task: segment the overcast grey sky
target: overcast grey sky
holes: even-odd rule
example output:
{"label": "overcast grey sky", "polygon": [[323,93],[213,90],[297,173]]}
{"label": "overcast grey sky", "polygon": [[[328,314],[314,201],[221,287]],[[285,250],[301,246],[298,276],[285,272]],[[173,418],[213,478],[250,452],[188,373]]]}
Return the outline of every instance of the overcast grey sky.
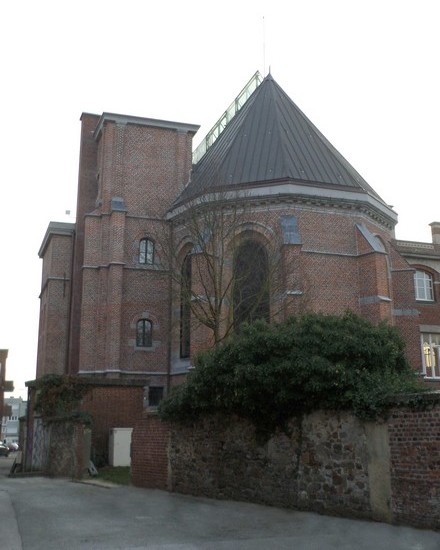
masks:
{"label": "overcast grey sky", "polygon": [[37,253],[49,221],[75,221],[64,212],[75,211],[81,112],[112,112],[202,125],[194,144],[198,143],[257,69],[264,75],[270,70],[275,80],[349,162],[399,215],[396,238],[431,241],[429,222],[440,221],[439,201],[440,99],[439,66],[440,41],[438,0],[225,0],[221,2],[168,0],[157,2],[145,0],[77,0],[73,2],[23,0],[1,3],[0,20],[2,128],[1,136],[2,212],[0,219],[0,242],[3,261],[0,272],[0,348],[9,348],[7,379],[15,380],[15,395],[26,396],[24,381],[35,378],[41,266]]}

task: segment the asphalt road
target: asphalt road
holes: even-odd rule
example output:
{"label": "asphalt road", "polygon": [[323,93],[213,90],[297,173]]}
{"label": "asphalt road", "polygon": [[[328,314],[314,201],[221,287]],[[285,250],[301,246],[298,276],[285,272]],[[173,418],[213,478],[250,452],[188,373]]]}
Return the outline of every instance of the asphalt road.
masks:
{"label": "asphalt road", "polygon": [[181,550],[303,550],[440,550],[440,533],[365,521],[342,519],[251,504],[191,497],[162,491],[116,486],[107,486],[38,477],[6,477],[14,459],[12,455],[8,458],[0,457],[0,548],[6,550],[60,550],[87,549],[112,550],[116,549]]}

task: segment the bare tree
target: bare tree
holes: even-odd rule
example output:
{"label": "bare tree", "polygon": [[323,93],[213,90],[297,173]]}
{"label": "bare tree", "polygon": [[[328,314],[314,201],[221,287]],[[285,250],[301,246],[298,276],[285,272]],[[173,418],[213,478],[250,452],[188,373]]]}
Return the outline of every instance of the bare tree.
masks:
{"label": "bare tree", "polygon": [[[216,345],[226,338],[244,322],[251,322],[260,318],[266,319],[283,317],[288,310],[288,302],[294,298],[286,293],[280,235],[261,223],[261,211],[255,216],[251,198],[244,193],[231,193],[225,192],[212,194],[189,201],[172,220],[172,236],[162,248],[161,255],[169,265],[174,291],[174,299],[180,302],[181,341],[188,337],[188,331],[194,332],[197,327],[204,327],[210,334],[212,344]],[[289,266],[291,279],[296,266]]]}

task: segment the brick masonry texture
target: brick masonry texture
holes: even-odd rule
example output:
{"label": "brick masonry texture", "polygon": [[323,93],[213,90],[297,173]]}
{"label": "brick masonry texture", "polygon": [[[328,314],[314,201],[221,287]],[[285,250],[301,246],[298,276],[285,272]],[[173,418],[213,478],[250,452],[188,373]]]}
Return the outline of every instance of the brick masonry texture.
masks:
{"label": "brick masonry texture", "polygon": [[[172,258],[182,259],[191,248],[185,223],[176,218],[172,227],[165,215],[189,179],[191,166],[192,132],[145,124],[115,122],[110,116],[82,115],[82,124],[77,215],[74,237],[53,237],[44,255],[37,376],[50,372],[94,375],[156,377],[156,385],[167,376],[180,375],[183,367],[179,355],[180,298],[168,269]],[[271,309],[272,319],[280,320],[288,315],[310,310],[326,313],[344,313],[348,308],[374,322],[384,320],[399,327],[407,343],[408,358],[414,369],[421,371],[419,324],[439,326],[439,302],[421,305],[414,300],[413,269],[397,250],[392,231],[358,205],[342,205],[335,201],[318,201],[298,202],[292,199],[250,198],[236,232],[261,242],[274,258],[278,255],[282,260],[274,270]],[[136,320],[147,317],[153,324],[153,346],[146,351],[135,347]],[[296,216],[299,244],[284,244],[280,222],[281,216]],[[155,261],[153,266],[139,265],[139,240],[147,238],[155,242]],[[212,345],[212,336],[207,329],[193,324],[191,352]],[[374,247],[359,229],[360,224],[382,243],[383,250]],[[226,243],[226,262],[233,262],[233,241]]]}
{"label": "brick masonry texture", "polygon": [[388,423],[391,454],[391,477],[393,496],[392,504],[394,517],[400,522],[430,528],[440,529],[440,405],[435,405],[432,409],[415,413],[406,409],[393,411]]}
{"label": "brick masonry texture", "polygon": [[[167,373],[169,361],[168,348],[170,329],[170,314],[169,275],[162,266],[164,259],[160,255],[160,244],[169,241],[169,226],[162,218],[181,188],[189,173],[191,142],[190,135],[169,130],[131,125],[121,125],[106,122],[99,142],[97,156],[86,160],[92,164],[99,183],[95,206],[86,217],[85,230],[83,283],[81,293],[80,353],[79,358],[80,370],[98,373],[110,371],[148,376],[156,372],[159,377]],[[148,317],[153,323],[153,349],[141,350],[135,348],[135,335],[136,320]],[[139,240],[147,237],[156,243],[156,257],[154,266],[139,265]],[[111,207],[114,196],[123,199],[124,210],[116,211]]]}
{"label": "brick masonry texture", "polygon": [[[253,502],[351,517],[367,518],[433,529],[440,529],[440,399],[437,394],[428,410],[393,409],[387,421],[379,424],[361,422],[348,413],[317,412],[291,421],[289,434],[279,433],[264,443],[258,443],[252,426],[242,420],[211,417],[186,427],[161,423],[157,416],[147,415],[138,423],[133,434],[132,479],[136,486],[160,488],[193,495]],[[383,434],[382,440],[377,441],[377,431]]]}
{"label": "brick masonry texture", "polygon": [[144,413],[143,417],[139,418],[134,428],[132,436],[132,450],[131,457],[132,461],[131,472],[131,478],[134,485],[141,487],[164,489],[168,488],[169,483],[168,476],[168,450],[170,432],[167,424],[161,422],[157,415],[153,413]]}
{"label": "brick masonry texture", "polygon": [[144,407],[144,390],[143,386],[133,385],[118,386],[115,380],[115,385],[92,386],[91,390],[84,398],[82,404],[82,410],[86,411],[91,414],[93,419],[92,430],[92,439],[91,443],[92,451],[91,457],[96,463],[100,465],[108,462],[108,450],[110,429],[117,427],[133,427],[137,418],[141,417]]}
{"label": "brick masonry texture", "polygon": [[[37,369],[37,378],[48,373],[77,374],[97,382],[82,404],[94,417],[92,448],[97,458],[106,460],[110,428],[133,427],[133,478],[136,484],[182,490],[219,495],[223,498],[241,498],[333,513],[346,510],[359,517],[385,513],[371,492],[372,467],[364,443],[364,427],[344,416],[316,416],[292,424],[292,437],[278,436],[265,447],[256,445],[249,427],[235,425],[230,433],[213,422],[182,437],[144,409],[144,386],[162,386],[166,391],[184,380],[192,359],[180,359],[180,298],[178,285],[169,270],[172,260],[179,266],[194,244],[189,239],[188,221],[171,208],[188,181],[191,173],[192,138],[196,127],[159,123],[127,117],[83,114],[82,119],[76,223],[70,235],[52,235],[44,253]],[[421,372],[420,325],[428,325],[440,333],[439,269],[432,267],[440,258],[439,229],[434,227],[430,269],[434,279],[436,299],[435,303],[415,302],[413,275],[415,267],[425,268],[424,256],[403,255],[404,246],[395,241],[392,226],[359,203],[330,198],[268,195],[250,195],[246,200],[245,215],[230,241],[225,243],[229,277],[234,259],[234,242],[244,235],[264,245],[270,257],[280,259],[274,269],[270,310],[273,321],[308,310],[332,314],[350,309],[375,323],[385,321],[398,327],[406,341],[408,359],[415,370]],[[409,521],[404,512],[410,508],[396,485],[401,480],[392,473],[393,504],[388,511],[396,521]],[[136,321],[146,318],[152,322],[152,347],[136,347]],[[191,352],[212,345],[212,336],[206,328],[192,325]],[[295,216],[299,241],[285,243],[281,225],[281,216]],[[139,264],[139,241],[145,238],[155,243],[154,265]],[[409,471],[396,458],[399,440],[390,424],[390,441],[394,471]],[[418,479],[428,487],[431,477],[421,472],[405,482],[409,492],[418,490]],[[413,505],[415,521],[422,525],[427,512],[420,503]],[[428,438],[427,417],[420,416],[418,430]],[[100,377],[113,381],[111,385],[99,384]],[[437,493],[429,493],[431,501],[437,505]],[[194,275],[194,289],[203,287]],[[434,434],[438,420],[431,419]],[[404,458],[408,448],[402,445],[401,453]],[[438,452],[431,446],[431,456]]]}
{"label": "brick masonry texture", "polygon": [[45,259],[42,277],[42,285],[40,297],[40,321],[37,362],[37,376],[52,373],[63,374],[67,355],[67,349],[70,311],[71,275],[71,263],[73,242],[71,236],[54,235],[50,240],[45,253]]}

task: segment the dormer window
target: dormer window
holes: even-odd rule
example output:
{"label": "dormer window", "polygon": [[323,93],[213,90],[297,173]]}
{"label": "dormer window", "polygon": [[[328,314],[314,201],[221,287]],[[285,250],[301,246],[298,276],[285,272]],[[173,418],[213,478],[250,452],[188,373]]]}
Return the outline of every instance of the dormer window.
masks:
{"label": "dormer window", "polygon": [[140,239],[139,248],[139,263],[145,265],[154,265],[154,242],[148,238]]}
{"label": "dormer window", "polygon": [[433,282],[432,275],[425,271],[420,270],[416,270],[414,277],[416,300],[421,301],[434,301]]}

